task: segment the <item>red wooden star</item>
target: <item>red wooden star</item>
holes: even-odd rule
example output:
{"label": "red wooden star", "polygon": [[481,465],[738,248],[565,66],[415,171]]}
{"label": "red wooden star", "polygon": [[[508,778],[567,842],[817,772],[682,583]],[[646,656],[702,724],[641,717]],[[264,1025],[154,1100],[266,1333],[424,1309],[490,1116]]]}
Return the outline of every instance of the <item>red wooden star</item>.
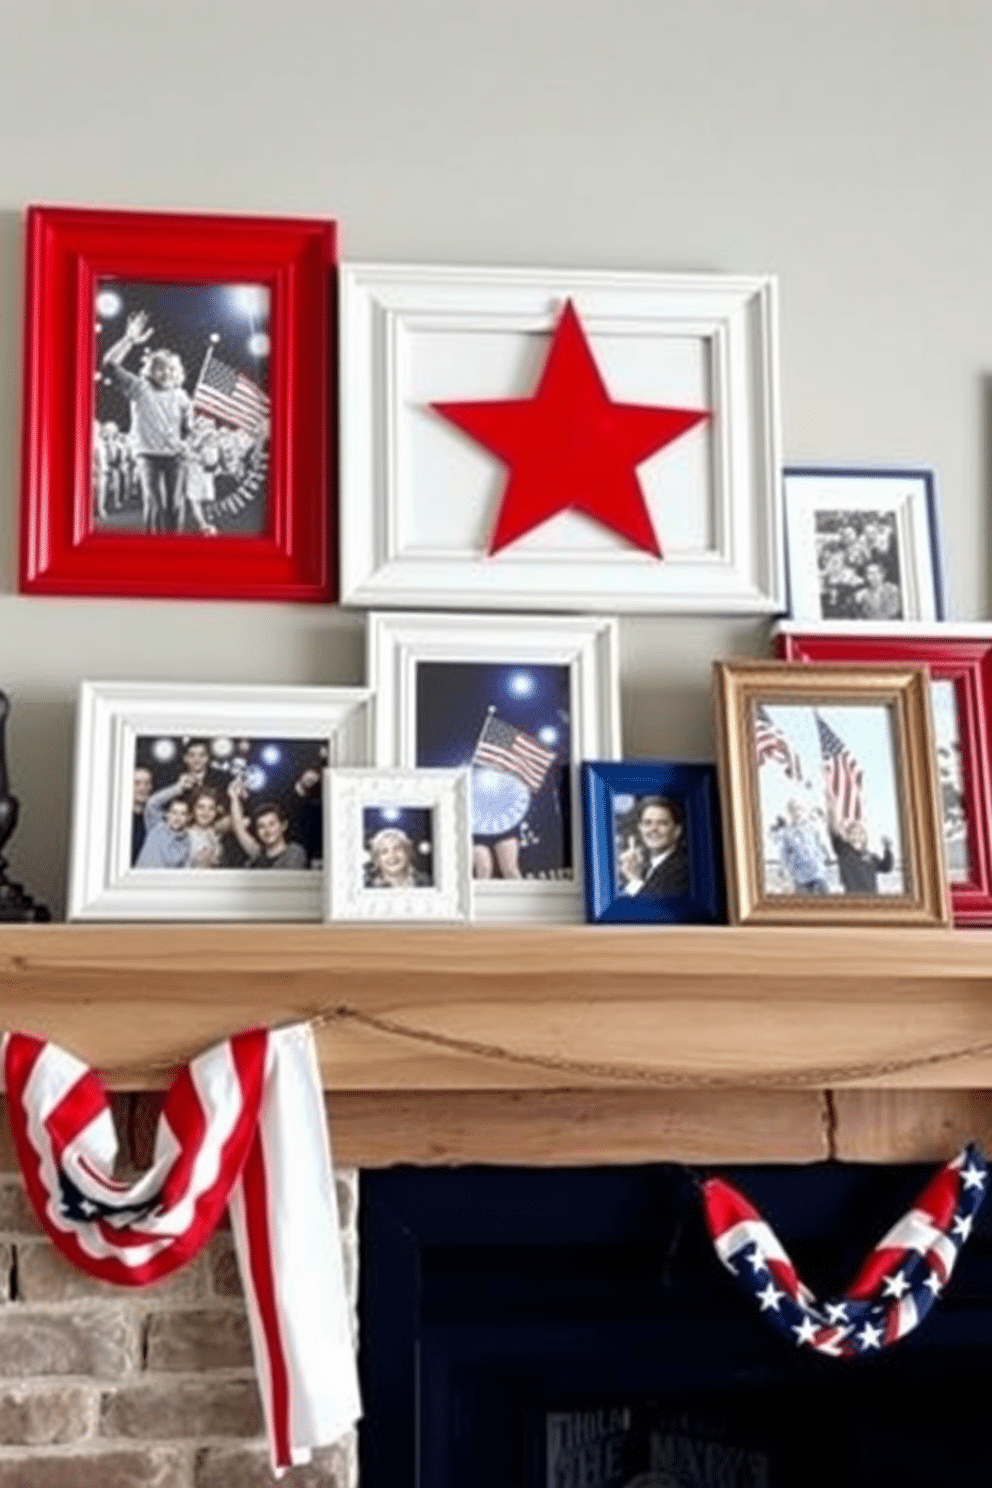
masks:
{"label": "red wooden star", "polygon": [[488,549],[490,556],[561,511],[574,507],[616,532],[632,544],[661,558],[662,553],[635,469],[641,462],[710,416],[708,412],[612,402],[573,304],[567,300],[553,335],[547,359],[534,396],[524,399],[432,403],[432,407],[508,464],[510,473]]}

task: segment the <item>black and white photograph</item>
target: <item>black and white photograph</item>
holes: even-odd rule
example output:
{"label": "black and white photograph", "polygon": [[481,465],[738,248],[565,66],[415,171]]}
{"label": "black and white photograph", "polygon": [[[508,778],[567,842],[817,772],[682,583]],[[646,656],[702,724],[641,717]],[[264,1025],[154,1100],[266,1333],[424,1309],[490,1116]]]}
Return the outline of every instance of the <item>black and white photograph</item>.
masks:
{"label": "black and white photograph", "polygon": [[905,618],[900,578],[899,535],[894,512],[884,510],[861,512],[828,509],[815,511],[814,518],[821,618],[825,620],[899,620]]}
{"label": "black and white photograph", "polygon": [[242,738],[215,736],[140,735],[135,740],[131,813],[131,866],[137,871],[154,869],[191,870],[196,869],[319,870],[322,860],[322,781],[328,750],[322,739]]}
{"label": "black and white photograph", "polygon": [[387,890],[429,888],[434,886],[433,856],[434,848],[433,812],[429,809],[398,804],[366,806],[361,813],[364,842],[364,884],[366,888]]}
{"label": "black and white photograph", "polygon": [[655,794],[635,795],[619,792],[613,798],[615,860],[617,876],[617,893],[628,898],[647,900],[686,895],[689,891],[690,877],[684,802],[670,795]]}
{"label": "black and white photograph", "polygon": [[571,880],[573,873],[571,806],[568,764],[571,756],[569,666],[543,663],[512,664],[421,660],[416,667],[416,765],[422,767],[471,768],[472,877],[479,880],[518,879]]}
{"label": "black and white photograph", "polygon": [[913,892],[904,858],[898,760],[892,709],[885,704],[787,704],[758,702],[754,709],[753,742],[757,771],[760,824],[759,846],[766,894],[786,896],[900,896]]}
{"label": "black and white photograph", "polygon": [[944,611],[943,575],[935,478],[928,470],[791,469],[784,471],[785,536],[790,616],[796,619],[881,624],[942,619]]}
{"label": "black and white photograph", "polygon": [[270,290],[262,284],[165,284],[101,277],[95,289],[95,386],[92,458],[92,524],[97,533],[257,536],[265,533],[269,523],[269,442],[271,415],[269,388]]}
{"label": "black and white photograph", "polygon": [[938,783],[948,880],[952,884],[968,883],[973,875],[968,839],[968,822],[963,770],[960,724],[956,686],[952,680],[931,678],[931,694],[937,762]]}

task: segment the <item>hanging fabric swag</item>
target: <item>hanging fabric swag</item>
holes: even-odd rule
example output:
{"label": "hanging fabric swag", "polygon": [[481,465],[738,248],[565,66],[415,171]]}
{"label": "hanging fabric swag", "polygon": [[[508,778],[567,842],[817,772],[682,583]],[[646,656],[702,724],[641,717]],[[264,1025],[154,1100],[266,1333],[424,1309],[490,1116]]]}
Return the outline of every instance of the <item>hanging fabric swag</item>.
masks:
{"label": "hanging fabric swag", "polygon": [[334,1441],[353,1425],[360,1412],[356,1367],[344,1281],[337,1207],[322,1092],[311,1026],[304,1023],[281,1029],[241,1033],[204,1052],[178,1073],[167,1095],[157,1128],[152,1166],[132,1183],[113,1177],[118,1144],[104,1087],[93,1070],[51,1043],[18,1033],[3,1035],[3,1064],[15,1145],[27,1192],[45,1232],[64,1257],[91,1276],[129,1287],[160,1281],[191,1259],[206,1245],[227,1205],[247,1307],[255,1362],[275,1470],[311,1460],[311,1448]]}
{"label": "hanging fabric swag", "polygon": [[934,1178],[904,1217],[878,1242],[850,1288],[838,1299],[820,1302],[804,1284],[771,1227],[736,1188],[716,1178],[701,1185],[707,1226],[720,1259],[773,1324],[793,1342],[838,1358],[861,1356],[882,1348],[907,1335],[924,1319],[949,1279],[962,1246],[985,1197],[988,1169],[982,1153],[970,1143]]}

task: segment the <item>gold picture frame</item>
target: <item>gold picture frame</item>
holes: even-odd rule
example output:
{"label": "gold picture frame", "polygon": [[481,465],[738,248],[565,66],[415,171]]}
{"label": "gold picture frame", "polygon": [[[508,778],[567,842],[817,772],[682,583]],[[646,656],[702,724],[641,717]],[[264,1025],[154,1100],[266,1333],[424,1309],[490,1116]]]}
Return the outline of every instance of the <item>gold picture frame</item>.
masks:
{"label": "gold picture frame", "polygon": [[826,665],[734,660],[714,662],[714,695],[729,918],[732,924],[893,924],[939,927],[950,923],[927,669],[914,664]]}

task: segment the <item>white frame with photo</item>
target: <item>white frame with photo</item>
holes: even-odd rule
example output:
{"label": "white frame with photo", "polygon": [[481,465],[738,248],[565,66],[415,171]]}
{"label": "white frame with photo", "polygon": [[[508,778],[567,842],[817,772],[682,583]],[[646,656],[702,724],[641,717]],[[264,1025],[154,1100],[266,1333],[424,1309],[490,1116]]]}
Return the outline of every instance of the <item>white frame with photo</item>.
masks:
{"label": "white frame with photo", "polygon": [[[865,469],[796,467],[783,470],[789,614],[793,619],[821,621],[831,618],[823,615],[816,538],[816,514],[821,511],[848,511],[855,514],[887,513],[892,515],[898,536],[902,613],[898,621],[930,621],[944,618],[942,559],[934,472],[916,469]],[[878,626],[893,625],[893,618],[865,621]],[[864,616],[848,616],[848,620],[864,620]]]}
{"label": "white frame with photo", "polygon": [[83,681],[78,703],[67,917],[72,920],[320,920],[322,913],[322,872],[316,869],[259,872],[248,869],[133,869],[130,860],[130,820],[136,739],[149,734],[320,739],[331,765],[367,765],[371,746],[371,694],[364,688],[135,683]]}
{"label": "white frame with photo", "polygon": [[[325,771],[324,843],[325,847],[324,914],[329,921],[466,922],[472,917],[472,892],[468,770],[431,769],[337,769]],[[365,809],[383,806],[429,809],[432,815],[432,854],[434,882],[431,886],[384,889],[366,886],[362,851]]]}
{"label": "white frame with photo", "polygon": [[372,612],[367,619],[368,676],[376,696],[374,753],[377,765],[386,768],[416,766],[416,672],[419,662],[457,662],[558,665],[568,667],[570,686],[570,781],[572,878],[568,880],[474,880],[474,918],[491,922],[581,922],[584,918],[582,858],[582,821],[578,766],[584,758],[617,759],[620,745],[617,620],[611,618],[385,612]]}
{"label": "white frame with photo", "polygon": [[[341,376],[340,599],[349,605],[652,612],[755,613],[780,611],[784,600],[779,445],[776,280],[768,275],[679,274],[368,263],[349,263],[340,270]],[[573,302],[612,398],[631,403],[707,407],[711,419],[640,465],[639,477],[664,554],[662,561],[575,511],[563,511],[490,558],[486,548],[505,485],[505,466],[428,406],[435,401],[528,397],[535,387],[549,337],[567,299]],[[682,541],[672,533],[673,512],[681,509],[694,515]]]}

